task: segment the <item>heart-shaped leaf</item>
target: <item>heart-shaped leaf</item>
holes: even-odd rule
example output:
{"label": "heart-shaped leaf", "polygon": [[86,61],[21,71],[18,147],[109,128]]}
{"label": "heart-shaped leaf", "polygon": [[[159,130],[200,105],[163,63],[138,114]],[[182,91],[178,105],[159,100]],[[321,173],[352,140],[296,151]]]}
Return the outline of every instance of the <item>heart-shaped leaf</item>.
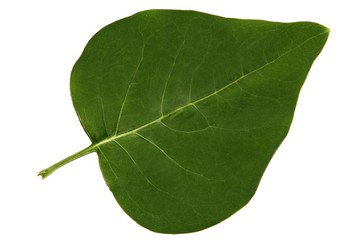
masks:
{"label": "heart-shaped leaf", "polygon": [[91,146],[40,172],[44,178],[61,166],[87,153],[97,152],[104,179],[118,202],[127,214],[141,225],[153,231],[167,233],[180,233],[197,231],[219,223],[243,207],[252,197],[271,158],[289,130],[300,89],[313,62],[325,44],[329,30],[321,25],[309,22],[279,23],[254,20],[229,19],[192,11],[152,10],[139,13],[106,26],[91,39],[73,69],[71,76],[71,92],[74,105],[82,125],[92,142]]}

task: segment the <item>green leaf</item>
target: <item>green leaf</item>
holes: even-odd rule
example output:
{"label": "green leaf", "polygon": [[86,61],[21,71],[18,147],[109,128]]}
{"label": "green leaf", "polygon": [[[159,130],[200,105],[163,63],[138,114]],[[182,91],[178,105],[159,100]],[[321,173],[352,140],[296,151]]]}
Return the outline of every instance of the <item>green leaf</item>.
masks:
{"label": "green leaf", "polygon": [[89,42],[73,69],[71,76],[71,92],[73,103],[81,123],[92,142],[91,146],[40,172],[44,178],[63,165],[87,153],[96,152],[104,179],[117,201],[127,214],[141,225],[153,231],[165,233],[181,233],[198,231],[218,223],[242,208],[251,199],[270,160],[289,130],[300,89],[313,62],[325,44],[329,30],[321,25],[309,22],[279,23],[255,20],[230,19],[192,11],[160,10],[148,10],[115,22],[100,30]]}

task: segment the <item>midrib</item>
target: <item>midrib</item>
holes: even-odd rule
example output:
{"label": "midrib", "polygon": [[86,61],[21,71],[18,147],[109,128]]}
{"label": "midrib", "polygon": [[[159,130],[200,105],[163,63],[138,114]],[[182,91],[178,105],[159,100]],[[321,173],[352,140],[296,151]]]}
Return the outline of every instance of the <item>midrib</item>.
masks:
{"label": "midrib", "polygon": [[303,42],[297,46],[285,52],[281,55],[268,62],[252,71],[248,72],[248,73],[243,75],[237,79],[229,83],[223,87],[217,90],[210,94],[196,100],[192,102],[190,102],[183,106],[177,108],[169,113],[162,116],[148,123],[127,132],[118,135],[114,135],[101,141],[97,143],[92,144],[91,149],[95,149],[105,144],[122,138],[133,134],[152,125],[160,122],[170,116],[188,108],[189,107],[198,103],[206,100],[214,96],[236,84],[241,80],[263,69],[276,62],[281,58],[285,56],[304,45],[309,41],[324,34],[328,33],[328,30],[325,31],[307,39]]}

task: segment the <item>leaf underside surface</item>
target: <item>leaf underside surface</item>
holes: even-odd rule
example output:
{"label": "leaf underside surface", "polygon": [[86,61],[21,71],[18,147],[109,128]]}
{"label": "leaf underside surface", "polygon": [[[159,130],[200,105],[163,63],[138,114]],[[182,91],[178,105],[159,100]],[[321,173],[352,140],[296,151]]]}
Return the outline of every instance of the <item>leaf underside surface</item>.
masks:
{"label": "leaf underside surface", "polygon": [[[148,10],[113,23],[99,31],[89,42],[73,69],[71,76],[71,92],[73,103],[82,125],[92,142],[91,146],[74,156],[78,157],[96,151],[103,176],[118,203],[131,218],[141,225],[153,231],[165,233],[183,233],[201,230],[220,222],[239,210],[251,199],[270,160],[289,130],[299,93],[310,67],[326,42],[329,31],[326,27],[310,22],[282,23],[253,20],[230,19],[193,11],[165,10]],[[46,176],[45,170],[39,174]]]}

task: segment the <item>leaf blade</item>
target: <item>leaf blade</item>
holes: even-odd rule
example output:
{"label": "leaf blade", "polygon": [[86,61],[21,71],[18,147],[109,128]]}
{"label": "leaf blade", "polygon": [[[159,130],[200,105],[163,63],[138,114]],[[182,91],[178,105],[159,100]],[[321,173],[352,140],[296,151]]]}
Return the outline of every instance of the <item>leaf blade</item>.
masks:
{"label": "leaf blade", "polygon": [[72,71],[71,82],[71,91],[75,108],[82,124],[96,148],[102,173],[107,184],[122,208],[137,222],[150,230],[167,233],[179,233],[197,231],[215,224],[228,217],[246,204],[254,194],[263,173],[272,156],[288,132],[300,89],[313,62],[325,43],[329,30],[318,24],[302,22],[286,24],[252,20],[227,19],[201,13],[186,11],[153,10],[142,12],[109,25],[92,38]]}

